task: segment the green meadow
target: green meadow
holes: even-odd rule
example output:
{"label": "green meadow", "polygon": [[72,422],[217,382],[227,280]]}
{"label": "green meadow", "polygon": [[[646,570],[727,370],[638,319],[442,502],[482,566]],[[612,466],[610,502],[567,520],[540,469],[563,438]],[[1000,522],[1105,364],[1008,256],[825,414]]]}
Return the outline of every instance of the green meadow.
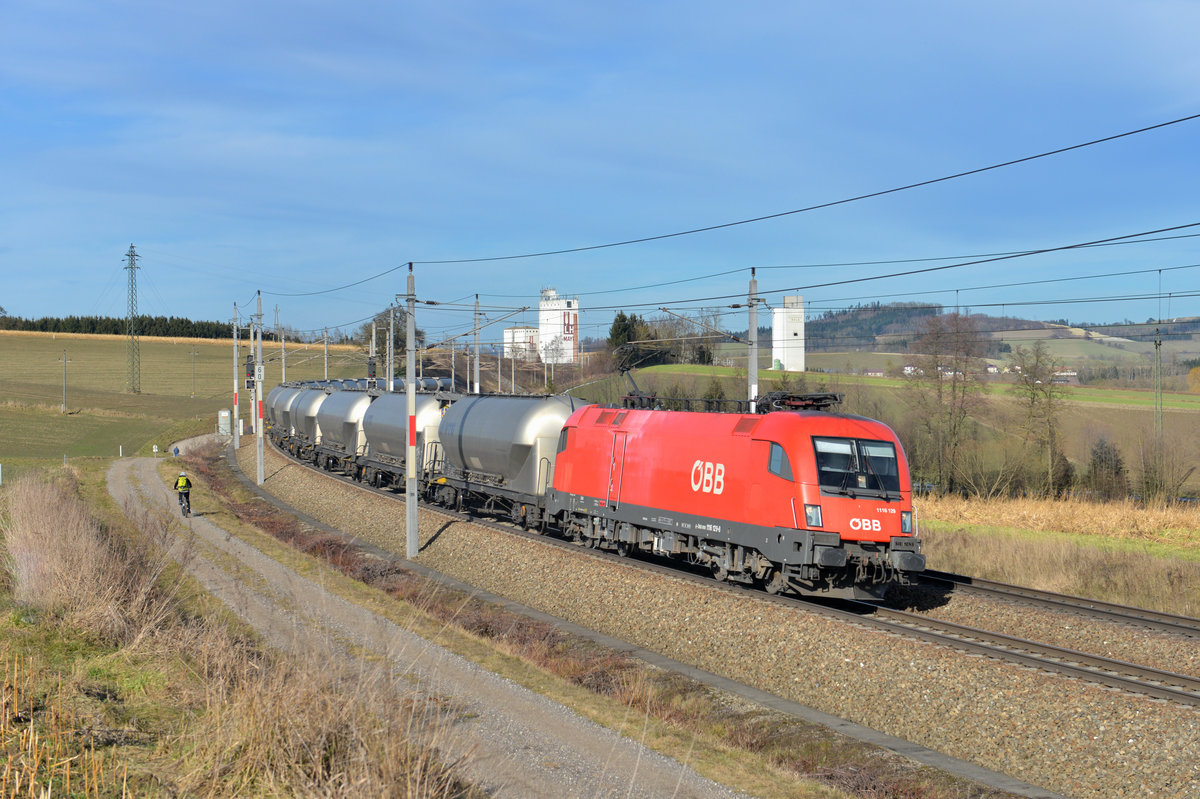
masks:
{"label": "green meadow", "polygon": [[[235,374],[232,341],[140,337],[140,393],[129,393],[128,339],[122,337],[0,331],[0,478],[9,479],[25,470],[72,460],[152,454],[155,445],[164,454],[172,441],[216,430],[219,410],[232,409]],[[326,373],[323,345],[287,344],[287,379],[319,379]],[[364,358],[355,347],[330,346],[329,377],[357,377],[365,374]],[[265,384],[268,390],[283,378],[283,364],[278,343],[264,343]],[[244,420],[250,415],[249,392],[239,390],[240,414]],[[238,353],[243,361],[248,349],[243,341]],[[239,383],[244,365],[237,366]]]}

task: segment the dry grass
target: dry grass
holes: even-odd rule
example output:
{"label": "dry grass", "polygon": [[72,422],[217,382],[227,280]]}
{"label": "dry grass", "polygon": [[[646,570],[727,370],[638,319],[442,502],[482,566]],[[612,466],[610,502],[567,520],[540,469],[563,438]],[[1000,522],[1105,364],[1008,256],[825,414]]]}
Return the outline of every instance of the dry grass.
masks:
{"label": "dry grass", "polygon": [[0,797],[67,795],[93,796],[162,795],[471,797],[478,794],[436,756],[446,712],[439,702],[398,691],[389,675],[330,651],[299,659],[272,656],[222,626],[188,615],[178,597],[181,578],[165,581],[166,541],[176,539],[165,518],[134,514],[132,527],[115,532],[94,520],[76,494],[74,482],[68,476],[52,482],[28,478],[6,486],[2,524],[5,572],[19,608],[7,622],[13,639],[61,658],[48,663],[0,649],[0,667],[4,668],[0,715],[0,750],[8,763],[0,773]]}
{"label": "dry grass", "polygon": [[1195,617],[1200,616],[1200,514],[1196,509],[1177,504],[1144,505],[1131,502],[1094,503],[1080,500],[1017,499],[1013,500],[968,500],[957,497],[927,497],[917,501],[930,568]]}
{"label": "dry grass", "polygon": [[67,705],[65,693],[61,689],[47,698],[38,689],[39,665],[31,658],[17,657],[6,647],[0,650],[0,753],[4,754],[6,762],[0,774],[0,798],[53,796],[56,790],[61,795],[90,797],[131,795],[128,771],[117,757],[103,750],[97,750],[94,737],[81,742],[80,732],[86,725]]}
{"label": "dry grass", "polygon": [[172,741],[172,748],[185,753],[179,765],[178,786],[187,792],[206,795],[471,797],[478,793],[455,777],[453,769],[435,755],[447,725],[446,710],[435,701],[399,696],[387,671],[360,663],[352,666],[333,652],[313,652],[301,659],[263,661],[259,655],[218,635],[211,638],[202,649],[201,667],[205,685],[204,714]]}
{"label": "dry grass", "polygon": [[950,524],[1012,528],[1154,542],[1179,547],[1200,549],[1200,514],[1195,507],[1179,504],[1144,504],[1128,501],[1097,503],[1079,499],[1058,500],[1026,498],[981,500],[950,496],[926,496],[916,501],[921,519]]}
{"label": "dry grass", "polygon": [[171,560],[164,545],[170,532],[164,520],[145,515],[138,518],[141,540],[134,547],[97,522],[77,496],[77,487],[72,474],[63,472],[54,483],[32,478],[20,479],[5,492],[4,522],[0,526],[5,548],[4,566],[12,581],[12,594],[17,601],[36,608],[70,627],[88,631],[107,642],[131,646],[158,628],[174,610],[174,587],[159,582]]}
{"label": "dry grass", "polygon": [[1102,548],[1059,535],[1030,535],[1009,529],[967,529],[948,525],[923,530],[930,568],[963,574],[1077,596],[1081,596],[1193,617],[1200,617],[1200,562],[1166,557],[1126,546],[1119,549]]}

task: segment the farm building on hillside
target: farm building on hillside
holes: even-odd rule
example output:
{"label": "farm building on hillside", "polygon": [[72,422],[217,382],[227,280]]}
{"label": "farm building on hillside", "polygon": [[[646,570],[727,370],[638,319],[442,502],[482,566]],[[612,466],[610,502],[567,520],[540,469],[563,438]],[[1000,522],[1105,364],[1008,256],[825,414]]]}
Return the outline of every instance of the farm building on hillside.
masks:
{"label": "farm building on hillside", "polygon": [[525,326],[517,326],[504,329],[503,354],[505,358],[526,362],[537,361],[537,356],[539,332],[537,328]]}

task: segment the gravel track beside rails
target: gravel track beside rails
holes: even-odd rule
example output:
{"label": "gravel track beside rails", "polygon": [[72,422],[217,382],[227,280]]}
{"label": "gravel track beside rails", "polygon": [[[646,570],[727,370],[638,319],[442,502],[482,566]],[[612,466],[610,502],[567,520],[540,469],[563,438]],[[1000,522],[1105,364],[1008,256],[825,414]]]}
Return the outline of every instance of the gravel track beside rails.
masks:
{"label": "gravel track beside rails", "polygon": [[[491,592],[711,672],[956,757],[1074,797],[1200,797],[1200,711],[991,660],[771,604],[741,592],[721,591],[679,580],[649,575],[622,563],[588,557],[423,509],[420,515],[421,564]],[[375,495],[289,462],[268,447],[266,489],[297,509],[386,550],[403,553],[404,503],[398,498]],[[242,447],[238,459],[247,474],[255,473],[253,448]],[[990,619],[974,617],[974,626],[990,627]]]}

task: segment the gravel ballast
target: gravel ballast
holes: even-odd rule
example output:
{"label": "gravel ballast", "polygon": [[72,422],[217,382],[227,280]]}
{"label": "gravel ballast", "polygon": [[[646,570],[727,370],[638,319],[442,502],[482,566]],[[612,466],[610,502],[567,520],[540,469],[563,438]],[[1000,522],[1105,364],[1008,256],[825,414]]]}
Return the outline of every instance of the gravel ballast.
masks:
{"label": "gravel ballast", "polygon": [[[496,594],[694,666],[1065,795],[1081,797],[1200,797],[1200,711],[989,659],[777,605],[744,594],[721,591],[641,570],[421,509],[419,563]],[[404,553],[404,504],[398,498],[376,495],[287,461],[268,447],[265,489],[302,512],[391,552]],[[254,448],[242,447],[237,458],[246,474],[255,474]]]}

